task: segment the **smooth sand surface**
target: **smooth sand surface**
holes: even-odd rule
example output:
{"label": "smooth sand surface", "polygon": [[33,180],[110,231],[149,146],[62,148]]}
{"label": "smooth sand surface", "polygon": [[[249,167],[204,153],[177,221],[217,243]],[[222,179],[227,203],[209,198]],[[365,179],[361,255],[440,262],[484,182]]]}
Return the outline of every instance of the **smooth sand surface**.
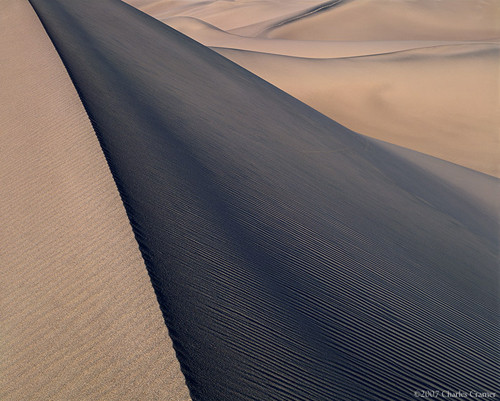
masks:
{"label": "smooth sand surface", "polygon": [[500,147],[500,126],[499,77],[500,45],[493,43],[438,46],[363,57],[328,59],[312,59],[281,56],[224,49],[220,53],[244,66],[253,72],[340,123],[358,132],[415,150],[495,176],[499,176]]}
{"label": "smooth sand surface", "polygon": [[369,400],[409,400],[422,388],[496,391],[498,373],[498,216],[495,206],[484,200],[498,189],[499,179],[466,168],[356,134],[223,57],[156,20],[117,0],[31,0],[67,67],[96,130],[129,215],[194,400],[217,401],[289,400],[294,401]]}
{"label": "smooth sand surface", "polygon": [[500,62],[498,41],[500,34],[500,3],[492,0],[444,0],[440,1],[382,0],[330,1],[326,2],[296,1],[289,3],[281,1],[202,2],[193,4],[185,1],[144,1],[129,0],[128,2],[241,65],[333,119],[360,133],[422,152],[495,176],[500,176]]}
{"label": "smooth sand surface", "polygon": [[[204,45],[215,49],[220,48],[244,50],[270,54],[312,58],[329,58],[350,57],[393,52],[397,51],[442,45],[468,44],[470,42],[458,41],[428,41],[420,40],[362,41],[295,40],[276,39],[242,36],[225,31],[199,19],[191,17],[171,17],[162,19],[166,24],[177,30],[186,34]],[[240,60],[232,59],[240,64]]]}
{"label": "smooth sand surface", "polygon": [[1,401],[48,400],[70,401],[125,400],[188,400],[189,396],[148,276],[115,184],[89,120],[61,61],[28,1],[6,0],[0,3],[0,186],[2,194],[0,202],[0,369],[0,397]]}
{"label": "smooth sand surface", "polygon": [[305,19],[300,15],[287,21],[281,21],[268,27],[260,35],[274,38],[330,40],[474,40],[490,40],[499,38],[500,28],[499,19],[500,15],[498,2],[493,0],[345,0],[337,3],[327,10],[309,15]]}
{"label": "smooth sand surface", "polygon": [[200,19],[223,30],[235,30],[248,27],[249,21],[258,21],[270,25],[272,21],[281,21],[294,15],[303,13],[318,2],[314,0],[259,1],[212,1],[194,2],[187,0],[172,1],[168,0],[153,1],[151,0],[132,0],[126,2],[142,10],[147,13],[153,15],[158,19],[174,16],[188,16]]}

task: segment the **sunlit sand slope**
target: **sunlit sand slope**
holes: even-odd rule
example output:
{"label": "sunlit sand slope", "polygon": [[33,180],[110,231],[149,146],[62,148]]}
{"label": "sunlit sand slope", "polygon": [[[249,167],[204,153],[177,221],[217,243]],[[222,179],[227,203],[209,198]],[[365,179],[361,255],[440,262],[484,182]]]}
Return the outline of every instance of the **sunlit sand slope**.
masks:
{"label": "sunlit sand slope", "polygon": [[72,77],[93,122],[130,218],[194,400],[411,400],[416,389],[496,390],[498,321],[497,294],[498,221],[494,203],[480,201],[499,186],[495,178],[448,163],[386,145],[357,135],[217,54],[120,1],[82,1],[32,0]]}
{"label": "sunlit sand slope", "polygon": [[1,194],[0,207],[0,396],[1,401],[166,400],[188,400],[189,396],[146,270],[117,190],[92,127],[58,55],[29,3],[17,0],[5,0],[0,5],[0,181]]}

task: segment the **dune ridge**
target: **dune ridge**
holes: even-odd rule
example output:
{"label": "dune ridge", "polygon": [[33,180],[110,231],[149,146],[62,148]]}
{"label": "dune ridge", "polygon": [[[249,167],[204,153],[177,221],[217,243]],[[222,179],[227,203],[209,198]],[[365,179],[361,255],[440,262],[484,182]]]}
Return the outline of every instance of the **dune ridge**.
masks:
{"label": "dune ridge", "polygon": [[245,67],[328,116],[358,132],[368,133],[378,139],[397,144],[495,176],[500,175],[499,164],[500,134],[499,94],[496,76],[499,67],[500,45],[496,43],[475,43],[444,45],[365,56],[327,59],[315,59],[281,56],[227,49],[215,49],[220,53]]}
{"label": "dune ridge", "polygon": [[279,28],[283,26],[300,20],[306,18],[308,18],[317,14],[328,10],[333,7],[341,5],[347,3],[345,2],[351,0],[330,0],[323,3],[321,3],[311,8],[309,8],[294,16],[283,19],[276,24],[275,24],[266,29],[269,30],[274,30]]}
{"label": "dune ridge", "polygon": [[358,0],[342,2],[340,7],[330,9],[325,12],[309,15],[304,18],[299,18],[288,24],[277,24],[266,27],[259,35],[271,37],[311,39],[360,40],[423,40],[427,39],[456,40],[498,40],[500,36],[500,27],[498,23],[499,7],[495,1],[443,0],[437,2],[430,0],[411,1],[403,0],[396,1],[390,0]]}
{"label": "dune ridge", "polygon": [[295,40],[274,39],[243,36],[228,32],[220,29],[200,19],[184,16],[175,16],[161,19],[164,23],[177,30],[186,34],[195,40],[217,51],[224,48],[236,50],[244,50],[305,58],[316,58],[321,59],[372,55],[419,48],[432,47],[440,45],[471,44],[466,41],[410,41],[406,40],[376,41],[327,41]]}
{"label": "dune ridge", "polygon": [[27,1],[7,0],[0,3],[0,44],[1,52],[0,85],[0,221],[0,400],[5,401],[133,400],[148,401],[157,400],[186,401],[190,398],[140,253],[116,187],[87,115],[58,55],[31,6]]}
{"label": "dune ridge", "polygon": [[[479,199],[498,188],[498,179],[442,161],[387,147],[347,129],[210,50],[120,1],[65,1],[31,0],[73,79],[97,133],[131,221],[193,400],[252,400],[413,399],[414,390],[433,388],[496,391],[498,320],[497,294],[498,220],[490,205],[477,201],[460,183],[474,181]],[[442,168],[450,174],[433,173]]]}
{"label": "dune ridge", "polygon": [[[193,8],[179,6],[185,2],[158,1],[150,8],[147,2],[127,1],[133,5],[234,61],[335,120],[362,134],[422,152],[498,177],[500,173],[500,97],[500,56],[480,51],[486,43],[498,50],[500,35],[500,3],[490,0],[479,1],[471,0],[412,1],[408,0],[362,0],[338,2],[311,2],[249,1],[228,3],[204,2]],[[455,57],[450,64],[448,49],[452,46],[462,46],[475,56],[474,66],[469,57]],[[404,63],[388,54],[397,51],[408,51]],[[236,15],[239,27],[225,23],[231,11]],[[380,64],[374,66],[369,60],[359,61],[360,56],[377,56]],[[327,67],[321,59],[344,58],[342,62],[330,62]],[[422,68],[422,52],[427,52],[427,64]],[[303,58],[310,58],[305,69]],[[295,60],[279,56],[295,56]],[[243,10],[251,10],[245,16]],[[274,10],[279,7],[281,15]]]}

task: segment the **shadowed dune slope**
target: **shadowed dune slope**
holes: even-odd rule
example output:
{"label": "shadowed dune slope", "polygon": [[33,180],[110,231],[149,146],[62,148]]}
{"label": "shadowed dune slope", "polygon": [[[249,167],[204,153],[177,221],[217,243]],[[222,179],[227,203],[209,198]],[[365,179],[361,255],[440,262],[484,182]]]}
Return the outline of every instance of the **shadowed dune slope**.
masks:
{"label": "shadowed dune slope", "polygon": [[[163,24],[118,1],[87,1],[31,0],[60,53],[90,115],[129,214],[190,391],[194,400],[410,400],[414,390],[425,388],[497,390],[497,292],[498,220],[494,205],[476,200],[490,194],[498,184],[498,179],[443,162],[428,163],[412,152],[414,162],[401,151],[355,134],[231,62]],[[462,189],[460,176],[480,185]],[[450,175],[432,173],[443,167]]]}
{"label": "shadowed dune slope", "polygon": [[58,55],[29,2],[16,0],[4,0],[0,5],[0,187],[0,400],[5,401],[94,401],[98,400],[121,401],[188,401],[189,394],[164,323],[142,258],[110,171],[89,120],[67,73]]}
{"label": "shadowed dune slope", "polygon": [[408,50],[362,57],[315,59],[291,57],[228,49],[215,49],[220,53],[241,65],[338,122],[366,135],[415,150],[498,177],[500,173],[500,103],[499,99],[500,45],[496,43],[476,43],[470,44],[459,44]]}
{"label": "shadowed dune slope", "polygon": [[[499,177],[500,131],[499,72],[500,2],[493,0],[403,0],[309,1],[251,0],[228,2],[209,1],[193,4],[188,1],[148,0],[127,0],[134,6],[225,56],[338,122],[359,133],[425,153],[495,176]],[[229,30],[223,19],[231,10],[241,27]],[[275,13],[277,7],[281,9],[281,15]]]}

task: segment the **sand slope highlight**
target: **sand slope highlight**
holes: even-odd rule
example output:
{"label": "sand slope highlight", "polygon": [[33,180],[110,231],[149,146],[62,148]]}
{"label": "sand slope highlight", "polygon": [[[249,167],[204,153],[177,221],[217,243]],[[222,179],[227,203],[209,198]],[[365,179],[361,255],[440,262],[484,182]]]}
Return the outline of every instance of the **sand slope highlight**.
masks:
{"label": "sand slope highlight", "polygon": [[[291,2],[269,1],[203,2],[189,8],[186,2],[156,1],[152,2],[128,0],[130,3],[243,66],[335,120],[360,133],[429,154],[495,176],[500,176],[500,112],[500,58],[498,54],[500,3],[493,1],[458,0],[422,1],[399,0],[313,1]],[[232,9],[239,26],[235,28],[224,22]],[[327,61],[298,59],[299,58],[344,59]],[[386,53],[409,51],[395,56]],[[272,55],[293,56],[298,58],[278,57]],[[483,51],[486,45],[491,51]],[[249,54],[238,50],[254,52]]]}
{"label": "sand slope highlight", "polygon": [[[412,399],[414,390],[426,388],[495,390],[498,365],[496,350],[498,334],[497,280],[498,234],[497,212],[490,204],[476,201],[497,189],[498,179],[413,153],[410,157],[352,132],[206,48],[118,1],[32,1],[68,68],[94,124],[132,222],[194,400],[333,400],[361,399],[380,400]],[[479,182],[474,196],[460,183]]]}
{"label": "sand slope highlight", "polygon": [[127,217],[92,127],[65,69],[30,4],[24,1],[8,0],[0,4],[0,41],[2,64],[0,76],[0,186],[2,194],[0,205],[0,377],[0,400],[5,401],[162,400],[189,400],[189,395]]}
{"label": "sand slope highlight", "polygon": [[493,43],[451,45],[409,50],[380,55],[335,59],[309,59],[279,56],[235,50],[217,49],[220,53],[236,62],[323,113],[359,132],[369,134],[375,138],[397,144],[495,176],[499,176],[500,137],[499,88],[500,45]]}

